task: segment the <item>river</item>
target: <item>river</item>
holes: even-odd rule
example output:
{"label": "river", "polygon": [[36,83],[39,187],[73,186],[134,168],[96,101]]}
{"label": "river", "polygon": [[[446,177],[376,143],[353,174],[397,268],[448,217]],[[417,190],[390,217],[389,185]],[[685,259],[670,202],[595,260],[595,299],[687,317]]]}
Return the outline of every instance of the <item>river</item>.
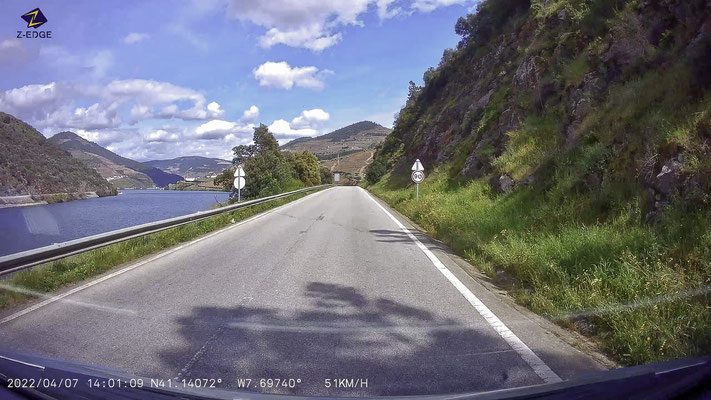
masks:
{"label": "river", "polygon": [[225,192],[149,190],[122,190],[120,195],[60,203],[0,209],[0,256],[127,227],[210,209],[218,202],[227,201],[229,193]]}

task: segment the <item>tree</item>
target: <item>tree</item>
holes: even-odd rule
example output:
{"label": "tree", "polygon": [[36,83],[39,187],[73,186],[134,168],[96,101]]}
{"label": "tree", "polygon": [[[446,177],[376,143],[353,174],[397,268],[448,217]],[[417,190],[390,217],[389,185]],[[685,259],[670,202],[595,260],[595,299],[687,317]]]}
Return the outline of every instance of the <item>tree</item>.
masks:
{"label": "tree", "polygon": [[333,174],[329,168],[325,166],[321,165],[319,168],[321,179],[321,184],[329,184],[333,183]]}
{"label": "tree", "polygon": [[233,148],[233,164],[242,164],[250,158],[254,156],[255,149],[255,145],[240,145]]}
{"label": "tree", "polygon": [[439,64],[439,68],[447,64],[452,60],[454,59],[456,52],[453,48],[448,48],[443,51],[443,54]]}
{"label": "tree", "polygon": [[263,153],[267,152],[280,153],[279,146],[277,141],[272,134],[268,131],[268,127],[264,124],[260,124],[260,126],[254,129],[254,134],[253,139],[254,153]]}
{"label": "tree", "polygon": [[489,0],[483,1],[478,4],[476,13],[469,14],[465,17],[460,17],[455,24],[455,33],[463,37],[457,46],[461,49],[471,44],[478,45],[484,45],[493,36],[501,32],[508,21],[519,12],[530,7],[530,0]]}
{"label": "tree", "polygon": [[313,153],[306,151],[298,152],[293,155],[293,166],[300,180],[307,186],[312,186],[321,184],[321,177],[319,169],[319,163],[317,158]]}
{"label": "tree", "polygon": [[[315,155],[309,152],[294,153],[282,152],[279,148],[278,142],[268,130],[267,126],[262,124],[254,129],[253,144],[233,147],[233,164],[242,164],[246,175],[246,185],[242,192],[245,198],[262,197],[296,189],[306,186],[317,185],[321,183],[321,174],[318,161]],[[223,171],[214,181],[216,185],[221,185],[227,190],[232,189],[234,167]]]}
{"label": "tree", "polygon": [[215,185],[222,186],[225,191],[229,191],[232,190],[234,178],[234,168],[231,167],[226,169],[215,178],[214,178],[213,182]]}
{"label": "tree", "polygon": [[408,97],[406,103],[410,103],[415,101],[418,96],[421,92],[422,91],[422,87],[416,85],[413,81],[409,81],[408,93]]}
{"label": "tree", "polygon": [[248,197],[259,197],[276,194],[304,186],[297,178],[296,173],[291,165],[278,149],[274,150],[268,147],[262,147],[262,151],[258,152],[244,163],[244,169],[247,176],[247,182],[244,193]]}

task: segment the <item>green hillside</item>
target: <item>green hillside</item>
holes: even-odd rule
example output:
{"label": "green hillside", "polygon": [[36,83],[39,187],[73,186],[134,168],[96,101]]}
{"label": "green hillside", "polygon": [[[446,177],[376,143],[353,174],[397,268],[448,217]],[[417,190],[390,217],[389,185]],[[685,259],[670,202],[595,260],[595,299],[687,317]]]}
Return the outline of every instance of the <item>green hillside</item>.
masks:
{"label": "green hillside", "polygon": [[48,141],[43,135],[26,123],[8,114],[0,112],[0,196],[31,195],[62,193],[81,193],[93,191],[100,196],[115,194],[115,189],[104,179],[94,171],[75,159],[67,152]]}
{"label": "green hillside", "polygon": [[[424,87],[411,83],[408,97],[391,132],[366,171],[370,189],[442,240],[513,293],[519,302],[565,326],[590,336],[621,363],[631,364],[711,353],[711,209],[711,27],[711,3],[705,1],[547,0],[484,0],[475,13],[459,19],[454,29],[463,38],[456,49],[445,50],[440,64],[424,72]],[[429,176],[420,188],[420,201],[416,203],[410,183],[410,166],[416,157],[422,160]]]}
{"label": "green hillside", "polygon": [[326,134],[320,137],[322,139],[328,139],[332,141],[346,140],[361,132],[375,130],[386,134],[390,131],[379,124],[369,121],[362,121],[355,123]]}
{"label": "green hillside", "polygon": [[308,137],[295,139],[281,146],[283,150],[292,152],[307,151],[314,153],[320,159],[325,159],[336,158],[339,154],[344,155],[373,149],[384,140],[391,130],[373,122],[369,121],[360,121],[326,134],[311,138]]}

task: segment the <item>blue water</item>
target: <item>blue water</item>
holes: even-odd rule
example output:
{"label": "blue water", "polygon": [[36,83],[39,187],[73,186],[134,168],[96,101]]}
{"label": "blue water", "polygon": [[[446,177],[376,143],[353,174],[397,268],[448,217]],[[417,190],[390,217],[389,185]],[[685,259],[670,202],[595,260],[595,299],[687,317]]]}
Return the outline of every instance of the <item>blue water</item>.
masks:
{"label": "blue water", "polygon": [[224,192],[173,191],[159,190],[121,190],[122,195],[52,204],[0,209],[0,256],[114,230],[140,224],[188,214],[212,208],[217,202],[227,201],[229,193]]}

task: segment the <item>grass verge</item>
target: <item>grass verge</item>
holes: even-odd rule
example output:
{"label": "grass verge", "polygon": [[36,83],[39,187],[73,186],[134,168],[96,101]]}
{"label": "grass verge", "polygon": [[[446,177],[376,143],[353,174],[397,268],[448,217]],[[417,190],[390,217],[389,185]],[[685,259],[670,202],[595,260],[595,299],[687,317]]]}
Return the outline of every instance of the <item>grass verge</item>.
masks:
{"label": "grass verge", "polygon": [[429,176],[420,187],[420,201],[415,201],[414,188],[406,187],[407,179],[389,174],[368,189],[508,289],[518,302],[563,326],[577,330],[598,342],[603,350],[622,364],[629,365],[711,354],[711,213],[707,211],[690,212],[668,209],[660,224],[650,225],[640,222],[639,211],[632,205],[617,208],[598,213],[593,211],[594,199],[590,196],[570,196],[561,201],[552,199],[530,187],[520,187],[506,195],[494,194],[485,179],[459,183],[448,179],[445,166]]}
{"label": "grass verge", "polygon": [[[14,287],[40,293],[48,293],[69,285],[101,274],[123,264],[161,251],[211,232],[237,222],[316,192],[316,190],[270,201],[208,218],[177,227],[110,245],[49,263],[44,264],[19,272],[3,283]],[[20,305],[33,297],[29,294],[0,288],[0,309]]]}

